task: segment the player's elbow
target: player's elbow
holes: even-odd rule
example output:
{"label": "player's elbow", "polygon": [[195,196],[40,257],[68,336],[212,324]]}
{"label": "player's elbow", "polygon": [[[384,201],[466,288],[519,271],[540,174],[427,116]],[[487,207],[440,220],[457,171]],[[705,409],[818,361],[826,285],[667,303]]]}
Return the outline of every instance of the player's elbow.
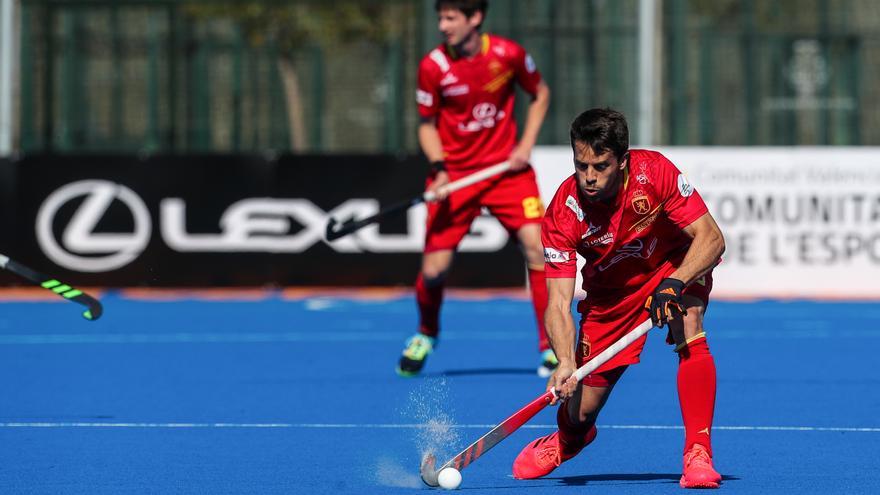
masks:
{"label": "player's elbow", "polygon": [[726,250],[726,243],[723,234],[720,229],[716,227],[716,228],[712,230],[711,234],[710,244],[714,253],[715,260],[722,258],[721,257]]}
{"label": "player's elbow", "polygon": [[541,104],[549,106],[551,96],[551,92],[548,85],[543,82],[538,86],[536,94],[535,101]]}

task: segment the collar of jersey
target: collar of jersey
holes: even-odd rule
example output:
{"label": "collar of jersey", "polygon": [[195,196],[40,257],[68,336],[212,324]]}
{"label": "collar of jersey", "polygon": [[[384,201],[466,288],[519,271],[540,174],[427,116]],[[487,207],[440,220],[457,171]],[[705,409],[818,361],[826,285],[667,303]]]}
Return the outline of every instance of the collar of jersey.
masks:
{"label": "collar of jersey", "polygon": [[[489,34],[485,33],[481,33],[481,46],[480,55],[484,55],[488,52],[490,44]],[[459,55],[456,51],[453,46],[447,44],[446,47],[448,55],[454,60],[459,59]]]}

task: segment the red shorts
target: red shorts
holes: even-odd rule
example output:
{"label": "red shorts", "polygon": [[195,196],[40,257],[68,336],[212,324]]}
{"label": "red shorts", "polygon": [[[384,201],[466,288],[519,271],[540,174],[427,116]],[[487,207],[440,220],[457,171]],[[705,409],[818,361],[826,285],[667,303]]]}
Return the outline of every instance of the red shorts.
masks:
{"label": "red shorts", "polygon": [[[428,212],[425,245],[425,252],[450,249],[454,250],[467,233],[473,220],[480,214],[482,207],[486,207],[510,233],[516,232],[527,223],[541,223],[544,211],[541,200],[534,170],[530,166],[523,171],[509,172],[472,185],[451,194],[446,201],[428,204]],[[470,170],[465,172],[449,171],[450,181],[456,180],[474,171]],[[427,180],[427,186],[433,181],[432,177]]]}
{"label": "red shorts", "polygon": [[[578,309],[582,314],[580,324],[580,336],[576,352],[577,367],[580,367],[592,357],[599,354],[628,332],[650,317],[643,305],[660,282],[669,273],[659,272],[656,276],[638,291],[625,296],[612,306],[601,306],[585,304],[586,300],[578,304]],[[603,386],[600,374],[618,367],[637,363],[647,338],[645,335],[610,359],[596,370],[593,374],[584,379],[583,384],[590,386]],[[698,298],[707,306],[712,286],[712,275],[711,271],[684,289],[683,294]]]}

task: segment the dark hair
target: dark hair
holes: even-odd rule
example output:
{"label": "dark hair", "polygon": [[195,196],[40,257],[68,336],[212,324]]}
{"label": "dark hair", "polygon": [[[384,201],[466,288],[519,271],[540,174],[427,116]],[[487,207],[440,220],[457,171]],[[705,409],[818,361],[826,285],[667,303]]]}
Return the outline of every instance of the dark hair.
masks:
{"label": "dark hair", "polygon": [[573,149],[576,141],[588,144],[597,155],[609,151],[613,152],[618,160],[622,160],[629,147],[628,125],[623,114],[610,108],[593,108],[582,113],[575,118],[570,127],[570,138]]}
{"label": "dark hair", "polygon": [[488,9],[488,0],[435,0],[435,11],[439,12],[443,8],[452,8],[460,11],[468,18],[472,17],[478,11],[482,13],[484,18]]}

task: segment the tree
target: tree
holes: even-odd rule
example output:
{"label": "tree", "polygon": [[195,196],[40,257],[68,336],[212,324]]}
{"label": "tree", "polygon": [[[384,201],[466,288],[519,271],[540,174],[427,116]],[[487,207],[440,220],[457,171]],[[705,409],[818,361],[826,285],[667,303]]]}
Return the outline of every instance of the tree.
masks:
{"label": "tree", "polygon": [[185,4],[184,12],[195,19],[229,19],[235,22],[250,45],[256,47],[270,43],[277,47],[278,56],[277,65],[284,87],[292,151],[302,151],[306,148],[307,138],[300,73],[295,63],[295,54],[307,45],[314,44],[327,47],[334,44],[365,40],[382,43],[401,35],[402,28],[401,15],[411,15],[412,6],[405,3],[374,0],[344,0],[325,1],[305,0],[285,2],[251,0],[247,1],[203,2]]}

